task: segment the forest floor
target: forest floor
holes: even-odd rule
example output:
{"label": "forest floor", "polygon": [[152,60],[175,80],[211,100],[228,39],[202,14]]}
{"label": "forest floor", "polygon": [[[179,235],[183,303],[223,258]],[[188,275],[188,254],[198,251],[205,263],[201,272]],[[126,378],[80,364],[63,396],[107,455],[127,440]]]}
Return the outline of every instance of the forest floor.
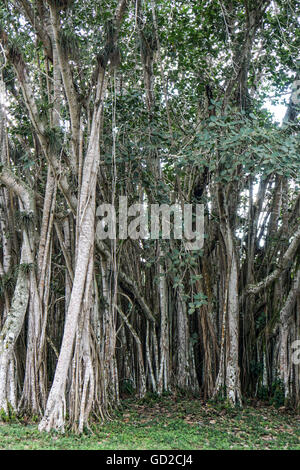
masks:
{"label": "forest floor", "polygon": [[112,421],[104,424],[93,424],[93,433],[87,433],[80,436],[68,433],[62,436],[55,433],[38,433],[37,424],[21,422],[0,423],[0,449],[22,449],[26,450],[39,449],[73,450],[77,449],[94,450],[161,450],[242,449],[247,450],[266,449],[300,449],[300,416],[287,411],[283,408],[277,409],[270,406],[245,407],[241,409],[228,408],[223,404],[203,403],[198,400],[171,397],[164,397],[158,400],[153,398],[136,401],[128,399],[123,402],[122,408],[116,412]]}

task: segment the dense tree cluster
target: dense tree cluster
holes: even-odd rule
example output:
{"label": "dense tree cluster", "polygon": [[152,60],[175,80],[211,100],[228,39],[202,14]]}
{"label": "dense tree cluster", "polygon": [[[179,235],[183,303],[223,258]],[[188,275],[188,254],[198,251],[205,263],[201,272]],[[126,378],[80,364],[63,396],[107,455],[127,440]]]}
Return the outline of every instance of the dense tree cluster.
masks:
{"label": "dense tree cluster", "polygon": [[[106,419],[125,393],[143,397],[148,393],[181,392],[192,393],[202,399],[224,399],[233,405],[242,405],[245,399],[271,397],[291,406],[300,406],[300,374],[295,348],[300,337],[300,293],[299,100],[299,0],[96,0],[2,0],[0,7],[0,236],[0,413],[14,411],[40,417],[40,430],[73,428],[81,433],[91,418]],[[121,238],[103,239],[96,230],[98,206],[107,202],[117,208],[120,196],[127,196],[129,204],[203,204],[205,241],[202,249],[190,250],[181,239]],[[276,123],[265,107],[266,100],[278,102],[283,94],[288,96],[283,124]]]}

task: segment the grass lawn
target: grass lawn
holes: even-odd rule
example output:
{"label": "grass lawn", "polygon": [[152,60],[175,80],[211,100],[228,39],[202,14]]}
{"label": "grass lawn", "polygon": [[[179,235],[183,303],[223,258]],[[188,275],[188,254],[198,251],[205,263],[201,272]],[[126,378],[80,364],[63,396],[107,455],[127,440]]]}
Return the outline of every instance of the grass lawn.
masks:
{"label": "grass lawn", "polygon": [[122,409],[116,412],[113,420],[107,423],[93,425],[93,433],[88,433],[80,436],[68,433],[62,436],[54,433],[39,433],[36,424],[8,423],[0,423],[0,449],[49,449],[116,450],[185,450],[218,449],[300,449],[300,416],[289,413],[285,410],[262,406],[255,408],[246,407],[240,410],[228,409],[220,404],[203,404],[199,400],[175,398],[162,398],[139,401],[127,400],[123,403]]}

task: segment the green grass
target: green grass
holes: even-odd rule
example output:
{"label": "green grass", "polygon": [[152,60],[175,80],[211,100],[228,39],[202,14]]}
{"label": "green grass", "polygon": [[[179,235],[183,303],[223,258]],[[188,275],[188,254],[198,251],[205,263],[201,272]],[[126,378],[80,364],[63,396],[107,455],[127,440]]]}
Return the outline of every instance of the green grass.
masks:
{"label": "green grass", "polygon": [[221,449],[300,449],[300,417],[290,413],[283,409],[277,410],[271,407],[231,409],[219,404],[204,404],[197,400],[190,400],[178,398],[163,398],[159,400],[151,399],[140,401],[126,400],[121,410],[117,411],[112,421],[104,424],[93,424],[94,432],[79,436],[69,433],[62,436],[54,433],[39,433],[36,424],[0,423],[0,449],[35,449],[138,450],[176,450]]}

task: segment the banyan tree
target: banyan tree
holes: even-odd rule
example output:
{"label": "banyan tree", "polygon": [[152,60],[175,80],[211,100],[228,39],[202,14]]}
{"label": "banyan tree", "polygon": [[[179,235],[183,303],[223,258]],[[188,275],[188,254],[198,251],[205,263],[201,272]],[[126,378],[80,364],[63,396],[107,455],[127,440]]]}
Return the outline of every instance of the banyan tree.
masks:
{"label": "banyan tree", "polygon": [[[290,407],[299,407],[300,294],[299,91],[299,0],[211,0],[199,1],[148,0],[0,0],[0,237],[0,411],[40,417],[39,429],[64,431],[67,426],[81,433],[92,419],[105,420],[127,393],[141,398],[150,393],[189,393],[203,400],[225,398],[232,406],[242,406],[246,398],[273,398]],[[175,208],[184,213],[184,207],[192,208],[191,229],[195,230],[197,207],[202,207],[204,244],[191,247],[184,238],[176,236],[175,229],[187,228],[175,223]],[[169,208],[169,236],[164,236],[163,219],[152,237],[150,205],[157,208],[158,222],[161,211]],[[277,122],[269,108],[280,104],[286,107],[282,122]],[[127,229],[120,234],[119,227],[126,211]],[[111,207],[115,215],[107,222]]]}

